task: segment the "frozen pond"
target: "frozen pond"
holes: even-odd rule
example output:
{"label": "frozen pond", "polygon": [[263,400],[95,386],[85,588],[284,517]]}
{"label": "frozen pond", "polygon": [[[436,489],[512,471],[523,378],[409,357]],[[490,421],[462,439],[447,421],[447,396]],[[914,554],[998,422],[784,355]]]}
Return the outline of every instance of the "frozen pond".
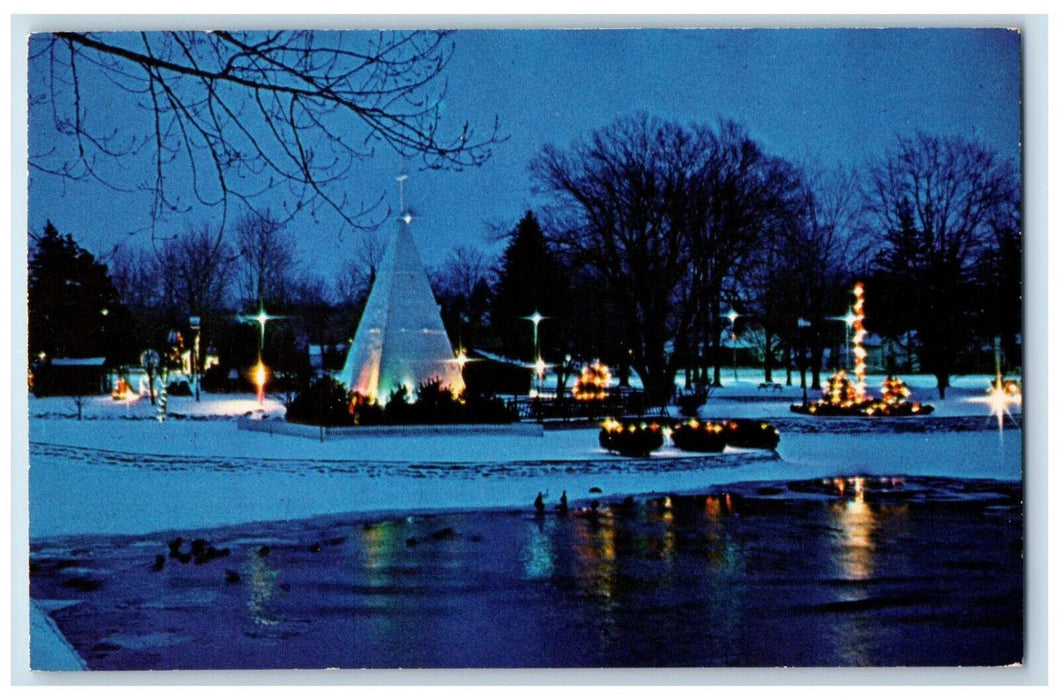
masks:
{"label": "frozen pond", "polygon": [[[999,427],[967,389],[930,417],[910,419],[821,419],[791,416],[787,398],[745,394],[709,404],[704,416],[770,420],[782,433],[777,451],[729,450],[717,455],[688,455],[668,445],[648,459],[626,459],[600,450],[596,428],[546,430],[543,436],[461,435],[320,440],[237,430],[235,417],[254,405],[244,399],[177,406],[183,412],[163,423],[150,419],[150,406],[93,402],[82,421],[71,419],[61,401],[33,402],[28,426],[31,595],[92,669],[703,666],[1004,665],[1022,660],[1023,474],[1021,415]],[[554,508],[564,490],[577,509],[599,500],[599,514],[558,516]],[[536,519],[531,504],[540,492],[548,508]]]}
{"label": "frozen pond", "polygon": [[352,516],[164,533],[143,537],[71,537],[36,545],[30,557],[33,598],[66,601],[52,616],[91,669],[150,669],[769,666],[997,666],[1022,661],[1022,562],[1021,491],[1018,484],[983,480],[841,478],[750,484],[709,490],[708,494],[621,501],[605,498],[595,513],[582,500],[569,513],[495,510],[376,519]]}

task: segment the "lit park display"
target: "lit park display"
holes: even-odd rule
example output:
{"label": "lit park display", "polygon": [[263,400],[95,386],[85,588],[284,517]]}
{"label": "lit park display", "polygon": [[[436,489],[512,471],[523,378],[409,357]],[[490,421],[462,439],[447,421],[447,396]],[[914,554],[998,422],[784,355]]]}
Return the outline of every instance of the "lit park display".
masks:
{"label": "lit park display", "polygon": [[608,367],[598,362],[586,364],[582,369],[578,378],[573,387],[572,392],[574,398],[580,401],[600,401],[606,398],[608,394],[606,390],[611,380],[611,375]]}
{"label": "lit park display", "polygon": [[602,425],[599,435],[600,446],[609,451],[617,453],[623,456],[636,457],[647,457],[652,452],[662,447],[665,439],[662,426],[657,423],[633,422],[622,422],[608,418]]}
{"label": "lit park display", "polygon": [[775,450],[779,442],[779,432],[774,426],[766,422],[751,420],[701,421],[693,419],[671,426],[664,426],[656,422],[639,422],[608,419],[602,423],[599,438],[600,447],[623,456],[646,457],[663,446],[667,437],[672,441],[673,446],[684,452],[707,453],[721,453],[727,448]]}
{"label": "lit park display", "polygon": [[877,398],[868,394],[865,381],[867,352],[864,348],[864,340],[867,335],[864,324],[864,285],[858,282],[853,291],[855,301],[850,316],[853,338],[854,378],[850,377],[844,369],[838,369],[828,380],[821,399],[811,403],[790,405],[791,412],[810,415],[831,416],[893,417],[902,416],[927,415],[933,412],[934,407],[909,400],[911,393],[905,382],[896,377],[888,376],[883,383],[881,396]]}

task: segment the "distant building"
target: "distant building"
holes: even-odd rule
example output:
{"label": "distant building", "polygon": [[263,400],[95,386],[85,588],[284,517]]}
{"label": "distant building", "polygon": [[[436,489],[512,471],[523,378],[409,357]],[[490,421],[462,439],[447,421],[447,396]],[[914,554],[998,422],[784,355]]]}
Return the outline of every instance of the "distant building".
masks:
{"label": "distant building", "polygon": [[99,357],[87,358],[50,358],[37,363],[32,367],[31,382],[34,395],[38,397],[57,396],[85,396],[106,394],[110,392],[105,358]]}

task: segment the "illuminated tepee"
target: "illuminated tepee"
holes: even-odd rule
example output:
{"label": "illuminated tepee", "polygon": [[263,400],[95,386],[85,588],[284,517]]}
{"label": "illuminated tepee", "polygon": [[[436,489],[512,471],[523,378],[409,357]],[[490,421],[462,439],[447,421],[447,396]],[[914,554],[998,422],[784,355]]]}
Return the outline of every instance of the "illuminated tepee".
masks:
{"label": "illuminated tepee", "polygon": [[[410,230],[411,216],[403,211],[379,267],[345,364],[338,378],[352,391],[386,404],[393,391],[405,387],[413,394],[421,384],[437,379],[455,394],[465,389],[462,376]],[[402,211],[403,207],[403,177],[402,182]]]}

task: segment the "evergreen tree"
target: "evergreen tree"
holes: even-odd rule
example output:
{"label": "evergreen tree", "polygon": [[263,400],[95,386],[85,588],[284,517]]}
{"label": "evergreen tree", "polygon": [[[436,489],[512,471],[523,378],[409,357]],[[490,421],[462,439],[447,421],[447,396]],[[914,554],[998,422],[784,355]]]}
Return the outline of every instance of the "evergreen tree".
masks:
{"label": "evergreen tree", "polygon": [[109,276],[107,266],[97,261],[93,255],[79,246],[69,234],[62,236],[49,220],[41,237],[34,237],[36,244],[29,263],[28,278],[28,336],[30,358],[37,358],[42,352],[47,357],[83,357],[104,356],[110,362],[128,361],[132,353],[123,330],[129,324],[129,316]]}
{"label": "evergreen tree", "polygon": [[[511,356],[525,358],[531,354],[532,332],[531,321],[525,320],[536,312],[547,318],[538,328],[543,355],[566,354],[567,339],[564,335],[566,308],[570,303],[566,280],[557,257],[549,247],[538,220],[532,211],[528,211],[510,233],[510,241],[501,260],[495,292],[491,305],[490,324],[503,352]],[[560,357],[545,357],[546,361],[556,362]]]}

